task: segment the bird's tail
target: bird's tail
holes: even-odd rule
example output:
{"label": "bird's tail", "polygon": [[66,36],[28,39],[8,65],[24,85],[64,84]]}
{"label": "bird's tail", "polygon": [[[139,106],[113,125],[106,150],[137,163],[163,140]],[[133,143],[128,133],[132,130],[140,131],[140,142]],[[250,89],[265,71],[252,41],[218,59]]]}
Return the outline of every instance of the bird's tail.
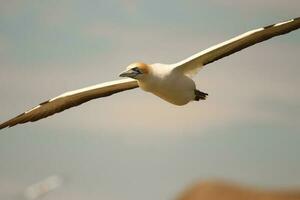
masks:
{"label": "bird's tail", "polygon": [[205,100],[208,95],[207,93],[202,92],[198,90],[195,90],[195,96],[194,100],[197,101],[201,100]]}

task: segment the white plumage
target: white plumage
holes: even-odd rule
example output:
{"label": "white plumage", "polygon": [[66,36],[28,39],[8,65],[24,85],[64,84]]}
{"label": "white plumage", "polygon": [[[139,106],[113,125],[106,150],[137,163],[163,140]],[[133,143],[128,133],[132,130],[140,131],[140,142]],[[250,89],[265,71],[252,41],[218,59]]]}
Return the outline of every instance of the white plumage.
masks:
{"label": "white plumage", "polygon": [[139,87],[145,91],[150,92],[171,103],[177,105],[184,105],[193,100],[204,100],[208,94],[197,90],[194,82],[191,78],[201,67],[248,47],[276,36],[288,33],[299,28],[300,28],[300,18],[296,18],[288,21],[275,24],[247,32],[222,43],[211,47],[192,56],[177,63],[169,65],[159,63],[150,65],[142,63],[134,63],[128,66],[127,70],[120,75],[120,76],[129,78],[100,84],[93,86],[65,93],[42,103],[30,110],[25,112],[20,115],[0,124],[0,129],[31,121],[36,121],[67,109],[81,104],[90,100],[107,96],[123,91],[133,89]]}
{"label": "white plumage", "polygon": [[[148,73],[140,75],[136,77],[138,81],[139,87],[145,91],[150,92],[163,99],[173,104],[178,105],[184,105],[186,104],[195,98],[195,94],[196,86],[194,82],[190,77],[186,76],[179,71],[174,71],[174,67],[172,65],[158,64],[154,64],[147,66]],[[137,62],[136,66],[140,66],[142,64]]]}

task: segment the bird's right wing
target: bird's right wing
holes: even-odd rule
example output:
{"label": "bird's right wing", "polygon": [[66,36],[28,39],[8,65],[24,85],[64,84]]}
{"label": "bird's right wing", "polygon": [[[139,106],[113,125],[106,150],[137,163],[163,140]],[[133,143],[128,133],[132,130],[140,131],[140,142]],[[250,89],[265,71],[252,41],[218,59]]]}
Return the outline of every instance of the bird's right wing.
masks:
{"label": "bird's right wing", "polygon": [[88,87],[64,93],[56,97],[44,102],[33,108],[1,124],[0,125],[0,129],[7,127],[11,127],[23,123],[36,121],[62,111],[69,108],[73,107],[94,99],[109,96],[113,94],[127,90],[133,89],[138,87],[137,81],[132,79],[124,79],[108,82],[103,83]]}
{"label": "bird's right wing", "polygon": [[285,34],[297,29],[300,28],[300,18],[296,18],[291,20],[271,25],[261,28],[250,31],[235,37],[231,39],[211,47],[192,56],[184,60],[174,64],[174,70],[180,71],[187,75],[193,75],[203,66],[218,60],[222,58],[230,55],[253,45],[269,39],[273,37]]}

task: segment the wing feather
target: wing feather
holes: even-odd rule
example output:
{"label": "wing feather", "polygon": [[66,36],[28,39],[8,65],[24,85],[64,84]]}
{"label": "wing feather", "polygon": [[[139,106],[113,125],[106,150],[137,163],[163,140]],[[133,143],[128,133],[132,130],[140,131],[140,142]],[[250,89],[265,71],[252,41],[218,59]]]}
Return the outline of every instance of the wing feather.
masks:
{"label": "wing feather", "polygon": [[33,122],[52,115],[56,113],[61,112],[67,109],[81,104],[94,99],[109,96],[113,94],[127,90],[133,89],[138,87],[137,81],[132,79],[123,79],[121,80],[113,81],[95,85],[81,89],[68,92],[62,94],[56,97],[41,103],[37,106],[9,120],[1,124],[0,125],[0,130],[7,127],[11,127],[20,124],[28,122]]}
{"label": "wing feather", "polygon": [[178,63],[174,64],[174,70],[181,70],[184,74],[190,75],[194,73],[199,70],[203,66],[218,60],[255,44],[269,39],[273,37],[288,33],[299,28],[300,28],[300,18],[296,18],[291,20],[267,26],[263,28],[256,29],[245,33],[226,41],[217,45],[213,46],[190,57]]}

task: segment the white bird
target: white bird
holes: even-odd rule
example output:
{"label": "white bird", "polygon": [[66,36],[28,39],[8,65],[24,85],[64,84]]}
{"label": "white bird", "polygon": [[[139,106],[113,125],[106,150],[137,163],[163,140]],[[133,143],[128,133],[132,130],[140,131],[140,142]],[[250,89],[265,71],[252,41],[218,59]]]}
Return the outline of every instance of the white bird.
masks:
{"label": "white bird", "polygon": [[267,40],[275,36],[285,34],[300,28],[300,18],[296,18],[291,20],[267,26],[263,28],[256,29],[245,33],[217,45],[211,47],[175,64],[157,64],[134,63],[128,66],[126,71],[120,74],[120,77],[127,77],[129,78],[104,83],[65,93],[42,103],[35,107],[1,124],[0,129],[31,121],[32,122],[44,118],[72,107],[77,106],[93,99],[104,97],[123,91],[133,89],[139,87],[145,91],[150,92],[166,101],[176,105],[184,105],[192,101],[205,100],[208,94],[197,90],[194,82],[191,78],[199,69],[208,64],[260,42]]}

